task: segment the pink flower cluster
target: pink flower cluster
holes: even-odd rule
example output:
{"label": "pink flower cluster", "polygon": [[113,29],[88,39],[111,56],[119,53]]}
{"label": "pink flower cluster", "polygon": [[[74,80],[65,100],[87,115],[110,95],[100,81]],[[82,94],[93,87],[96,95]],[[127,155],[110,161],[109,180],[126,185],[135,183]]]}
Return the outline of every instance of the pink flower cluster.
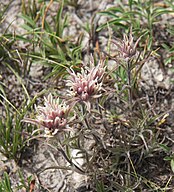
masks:
{"label": "pink flower cluster", "polygon": [[63,102],[60,103],[59,98],[57,99],[53,99],[53,97],[51,93],[50,93],[46,99],[46,97],[44,98],[45,102],[43,107],[39,106],[36,108],[37,112],[37,114],[36,119],[25,118],[24,121],[27,122],[35,124],[40,126],[45,129],[44,130],[47,136],[48,135],[54,135],[58,132],[65,130],[68,128],[68,115],[70,108],[70,107]]}
{"label": "pink flower cluster", "polygon": [[102,79],[105,71],[105,67],[103,65],[103,61],[100,61],[97,66],[94,66],[94,64],[92,60],[89,68],[86,67],[82,68],[80,74],[79,72],[75,73],[73,69],[69,70],[68,71],[71,77],[72,78],[68,80],[67,85],[68,86],[70,87],[69,94],[72,98],[72,100],[74,103],[78,102],[85,103],[87,107],[88,111],[90,111],[90,103],[91,99],[95,99],[100,97],[101,95],[100,90],[101,92],[102,86]]}
{"label": "pink flower cluster", "polygon": [[139,42],[141,38],[141,37],[137,39],[137,40],[134,44],[134,40],[132,35],[132,31],[131,29],[129,36],[129,38],[125,33],[123,36],[123,40],[117,39],[112,41],[117,47],[117,51],[118,51],[120,55],[118,55],[126,59],[130,59],[135,55],[137,50],[136,49]]}

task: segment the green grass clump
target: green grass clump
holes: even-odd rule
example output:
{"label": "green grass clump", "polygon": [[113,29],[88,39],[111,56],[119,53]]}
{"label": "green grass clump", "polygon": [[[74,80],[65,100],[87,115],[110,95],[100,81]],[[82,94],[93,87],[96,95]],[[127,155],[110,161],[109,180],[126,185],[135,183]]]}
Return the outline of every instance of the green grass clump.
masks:
{"label": "green grass clump", "polygon": [[70,37],[64,35],[64,31],[68,24],[68,17],[66,13],[65,15],[63,11],[64,5],[64,1],[58,4],[59,7],[55,16],[51,16],[47,22],[48,18],[47,16],[50,12],[50,8],[53,2],[52,0],[48,5],[45,1],[37,3],[33,1],[32,11],[29,3],[23,2],[23,7],[22,12],[24,13],[20,16],[24,19],[25,23],[22,27],[28,32],[23,36],[28,37],[30,34],[29,43],[33,46],[29,54],[33,61],[33,63],[39,63],[51,67],[52,71],[46,78],[53,76],[55,76],[55,78],[64,76],[66,73],[66,68],[69,68],[71,66],[76,66],[80,65],[82,57],[81,54],[81,42],[76,42],[74,43]]}
{"label": "green grass clump", "polygon": [[33,106],[34,100],[28,100],[24,101],[20,108],[18,109],[9,101],[4,92],[1,92],[0,95],[1,99],[0,102],[3,107],[2,110],[2,117],[0,120],[0,143],[1,147],[0,152],[8,158],[13,159],[17,162],[19,162],[21,155],[22,151],[24,151],[25,146],[28,139],[28,134],[30,133],[31,134],[33,129],[32,126],[26,126],[26,128],[22,122],[22,121],[24,117]]}

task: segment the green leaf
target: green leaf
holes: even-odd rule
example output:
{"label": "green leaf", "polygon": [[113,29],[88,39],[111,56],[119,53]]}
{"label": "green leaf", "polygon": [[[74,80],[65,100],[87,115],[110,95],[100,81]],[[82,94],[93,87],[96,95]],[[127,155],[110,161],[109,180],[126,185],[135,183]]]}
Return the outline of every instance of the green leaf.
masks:
{"label": "green leaf", "polygon": [[30,26],[26,24],[22,24],[21,27],[27,31],[30,32],[34,31],[32,30],[34,29]]}
{"label": "green leaf", "polygon": [[120,19],[119,17],[118,19],[114,19],[107,22],[99,26],[96,31],[98,32],[102,30],[104,28],[109,26],[107,25],[112,25],[119,26],[123,28],[126,28],[126,25],[122,23],[124,22],[122,21],[127,21],[127,19],[126,18],[122,18]]}
{"label": "green leaf", "polygon": [[7,173],[5,171],[4,176],[4,190],[9,192],[13,192],[11,186],[9,177]]}
{"label": "green leaf", "polygon": [[171,163],[171,168],[174,174],[174,159],[172,159],[170,165]]}
{"label": "green leaf", "polygon": [[161,15],[166,14],[173,13],[174,11],[171,11],[167,9],[160,8],[156,8],[154,11],[153,15],[153,19]]}
{"label": "green leaf", "polygon": [[132,9],[133,1],[134,0],[129,0],[128,3],[129,1],[129,5],[130,9]]}
{"label": "green leaf", "polygon": [[171,149],[167,146],[163,144],[159,144],[160,147],[166,152],[170,152]]}
{"label": "green leaf", "polygon": [[107,11],[104,11],[97,13],[103,15],[108,16],[114,18],[118,18],[118,16],[114,13]]}
{"label": "green leaf", "polygon": [[96,181],[96,188],[97,192],[105,192],[105,190],[104,185],[102,181]]}
{"label": "green leaf", "polygon": [[58,37],[62,37],[63,27],[62,19],[63,21],[62,17],[62,13],[63,9],[64,1],[62,1],[62,4],[61,4],[56,17],[56,25],[57,23],[56,30],[56,34]]}
{"label": "green leaf", "polygon": [[26,21],[27,23],[28,24],[34,28],[36,28],[36,23],[28,16],[23,14],[19,16],[24,19],[25,23]]}
{"label": "green leaf", "polygon": [[171,161],[172,158],[168,156],[163,159],[166,161]]}
{"label": "green leaf", "polygon": [[[125,10],[123,8],[119,7],[110,7],[112,8],[108,8],[106,12],[111,12],[111,11],[115,13],[118,13],[116,12],[120,13],[124,13]],[[104,10],[103,12],[105,12]],[[100,13],[100,12],[99,11],[99,13]]]}

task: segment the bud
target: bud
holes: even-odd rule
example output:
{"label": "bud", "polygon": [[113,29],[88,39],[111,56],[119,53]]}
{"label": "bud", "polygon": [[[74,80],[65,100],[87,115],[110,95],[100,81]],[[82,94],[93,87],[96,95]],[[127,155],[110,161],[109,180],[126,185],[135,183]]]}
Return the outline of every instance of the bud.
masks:
{"label": "bud", "polygon": [[119,55],[125,59],[130,59],[134,56],[136,55],[137,50],[137,46],[141,38],[140,36],[137,41],[134,43],[133,37],[132,35],[132,31],[131,29],[129,36],[128,38],[128,36],[124,34],[123,36],[123,40],[118,39],[111,41],[117,46],[117,50],[119,53]]}

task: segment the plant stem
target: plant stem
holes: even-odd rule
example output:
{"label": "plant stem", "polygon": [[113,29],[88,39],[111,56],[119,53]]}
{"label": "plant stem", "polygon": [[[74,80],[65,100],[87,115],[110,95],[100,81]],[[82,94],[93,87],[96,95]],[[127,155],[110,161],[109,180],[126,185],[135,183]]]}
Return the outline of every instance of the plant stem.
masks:
{"label": "plant stem", "polygon": [[96,143],[100,143],[103,148],[106,148],[101,138],[99,137],[97,132],[93,129],[91,127],[89,124],[89,123],[85,115],[85,106],[86,105],[82,104],[82,112],[84,119],[85,124],[88,129],[91,130],[91,133],[94,138],[96,142]]}
{"label": "plant stem", "polygon": [[131,69],[131,62],[132,61],[128,60],[127,67],[127,76],[128,80],[127,78],[128,88],[128,96],[129,108],[131,112],[132,110],[132,84]]}

